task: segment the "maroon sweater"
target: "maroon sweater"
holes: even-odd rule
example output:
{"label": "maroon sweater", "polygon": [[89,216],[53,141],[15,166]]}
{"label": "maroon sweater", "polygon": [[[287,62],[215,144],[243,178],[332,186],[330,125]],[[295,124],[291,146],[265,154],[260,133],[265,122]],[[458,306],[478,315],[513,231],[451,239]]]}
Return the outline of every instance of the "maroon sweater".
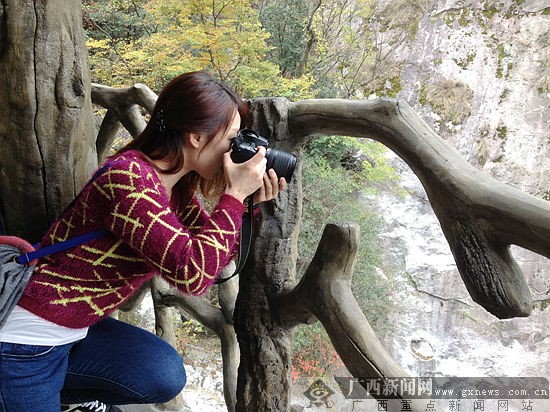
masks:
{"label": "maroon sweater", "polygon": [[90,326],[109,314],[140,288],[143,283],[158,274],[185,293],[199,295],[207,291],[222,270],[234,257],[244,208],[240,201],[224,193],[209,217],[195,196],[182,210],[173,210],[164,188],[154,168],[136,151],[129,151],[115,157],[116,161],[79,195],[76,200],[51,227],[42,239],[42,246],[62,241],[78,235],[105,228],[111,231],[109,235],[62,252],[56,253],[40,260],[18,305],[54,323],[73,328]]}

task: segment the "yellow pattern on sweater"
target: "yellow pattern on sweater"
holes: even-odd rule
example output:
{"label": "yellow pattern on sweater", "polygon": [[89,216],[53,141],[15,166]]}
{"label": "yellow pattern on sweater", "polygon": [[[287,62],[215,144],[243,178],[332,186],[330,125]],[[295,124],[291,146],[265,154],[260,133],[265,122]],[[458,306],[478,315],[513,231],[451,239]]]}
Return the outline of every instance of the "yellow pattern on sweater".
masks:
{"label": "yellow pattern on sweater", "polygon": [[118,307],[157,272],[185,293],[194,294],[204,293],[235,254],[243,209],[242,203],[230,196],[224,194],[209,217],[195,197],[181,210],[172,210],[161,182],[155,171],[138,152],[130,151],[118,156],[110,167],[80,194],[77,199],[52,226],[44,238],[43,246],[103,228],[109,229],[111,234],[41,260],[21,300],[21,306],[53,322],[70,327],[82,327],[91,325]]}

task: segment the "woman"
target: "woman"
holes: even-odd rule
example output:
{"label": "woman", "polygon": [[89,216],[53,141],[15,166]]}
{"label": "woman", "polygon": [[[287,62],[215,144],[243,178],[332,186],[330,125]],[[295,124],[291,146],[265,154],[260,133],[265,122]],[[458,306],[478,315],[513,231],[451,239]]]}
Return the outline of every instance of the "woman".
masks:
{"label": "woman", "polygon": [[[157,403],[169,401],[181,391],[185,383],[185,373],[182,360],[175,350],[153,334],[107,317],[156,273],[185,293],[200,295],[210,288],[223,268],[233,259],[236,253],[244,199],[253,193],[255,203],[271,200],[287,185],[283,178],[278,179],[273,170],[266,172],[265,148],[260,148],[256,155],[244,163],[236,164],[231,161],[229,152],[232,139],[247,119],[246,105],[227,87],[202,71],[182,75],[171,81],[159,95],[151,120],[143,132],[108,161],[108,167],[89,184],[51,227],[41,241],[44,246],[100,229],[108,229],[108,235],[71,249],[40,259],[19,303],[0,332],[0,411],[11,412],[38,411],[59,412],[61,403],[80,403],[98,400],[110,404]],[[195,193],[199,188],[204,195],[220,194],[219,201],[209,216],[201,206]]]}

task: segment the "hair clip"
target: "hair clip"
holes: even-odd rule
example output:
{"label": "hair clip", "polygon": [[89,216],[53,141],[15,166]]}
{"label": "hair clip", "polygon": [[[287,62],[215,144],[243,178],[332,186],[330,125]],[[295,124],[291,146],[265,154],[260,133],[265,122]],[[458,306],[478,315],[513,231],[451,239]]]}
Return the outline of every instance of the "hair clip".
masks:
{"label": "hair clip", "polygon": [[161,133],[166,132],[167,128],[165,121],[164,110],[161,106],[157,111],[157,113],[155,117],[155,122],[158,129]]}

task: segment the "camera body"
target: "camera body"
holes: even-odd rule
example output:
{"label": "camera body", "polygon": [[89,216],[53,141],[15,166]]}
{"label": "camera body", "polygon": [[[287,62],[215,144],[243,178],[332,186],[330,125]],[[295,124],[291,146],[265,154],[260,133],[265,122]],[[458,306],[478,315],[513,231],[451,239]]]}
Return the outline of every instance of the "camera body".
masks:
{"label": "camera body", "polygon": [[266,148],[267,170],[273,168],[278,177],[284,177],[287,182],[291,180],[297,160],[295,155],[286,152],[268,148],[268,140],[253,130],[249,129],[244,129],[239,131],[232,143],[231,148],[231,158],[234,163],[242,163],[250,159],[256,154],[259,147],[262,146]]}

